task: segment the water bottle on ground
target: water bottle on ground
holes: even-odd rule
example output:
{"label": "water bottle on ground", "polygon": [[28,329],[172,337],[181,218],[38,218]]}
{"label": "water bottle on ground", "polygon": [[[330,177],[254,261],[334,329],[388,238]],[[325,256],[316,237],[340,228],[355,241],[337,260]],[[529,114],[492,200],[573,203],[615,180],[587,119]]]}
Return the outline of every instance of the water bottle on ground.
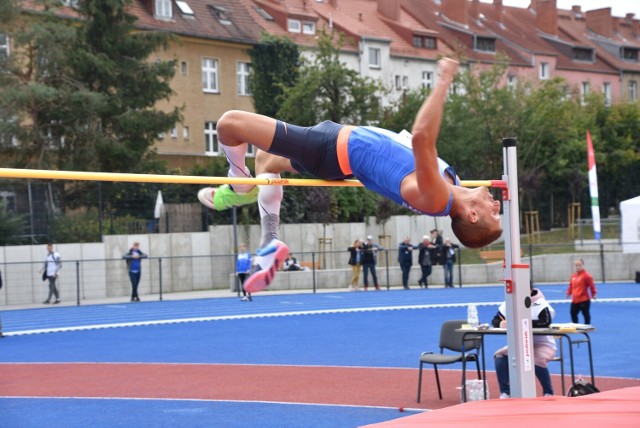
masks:
{"label": "water bottle on ground", "polygon": [[468,306],[467,317],[467,323],[470,325],[472,329],[477,329],[479,325],[479,321],[477,308],[475,304],[469,304]]}

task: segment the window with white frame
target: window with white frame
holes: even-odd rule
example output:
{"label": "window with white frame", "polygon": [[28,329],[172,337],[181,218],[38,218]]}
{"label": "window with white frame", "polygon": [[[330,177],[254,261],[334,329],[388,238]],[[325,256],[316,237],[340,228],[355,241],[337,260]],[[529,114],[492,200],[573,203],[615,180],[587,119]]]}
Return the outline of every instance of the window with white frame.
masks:
{"label": "window with white frame", "polygon": [[205,155],[218,155],[220,151],[218,139],[217,135],[216,122],[207,121],[205,124],[205,131],[204,129],[205,137]]}
{"label": "window with white frame", "polygon": [[172,5],[171,0],[155,0],[155,18],[161,18],[168,19],[172,18]]}
{"label": "window with white frame", "polygon": [[507,84],[508,88],[513,89],[515,89],[517,86],[518,80],[516,76],[511,74],[507,76]]}
{"label": "window with white frame", "polygon": [[288,31],[294,33],[300,33],[301,31],[301,24],[300,20],[290,19],[289,18],[287,22],[288,24]]}
{"label": "window with white frame", "polygon": [[409,85],[409,79],[406,75],[402,77],[402,89],[408,89]]}
{"label": "window with white frame", "polygon": [[189,127],[184,125],[182,135],[183,133],[183,139],[185,140],[189,140],[190,136],[189,133]]}
{"label": "window with white frame", "polygon": [[219,87],[218,82],[219,78],[218,65],[218,60],[210,58],[202,58],[202,77],[203,91],[210,93],[219,93]]}
{"label": "window with white frame", "polygon": [[171,130],[170,134],[172,139],[177,139],[178,135],[178,131],[177,127],[173,127]]}
{"label": "window with white frame", "polygon": [[580,92],[581,90],[581,97],[583,104],[586,100],[586,98],[590,92],[590,83],[588,82],[582,82]]}
{"label": "window with white frame", "polygon": [[541,62],[540,64],[539,73],[539,78],[542,80],[548,80],[550,77],[550,70],[549,63],[545,62]]}
{"label": "window with white frame", "polygon": [[429,71],[423,71],[422,74],[422,87],[425,88],[431,89],[433,86],[433,72]]}
{"label": "window with white frame", "polygon": [[380,48],[370,47],[368,50],[369,67],[372,68],[381,68],[381,50]]}
{"label": "window with white frame", "polygon": [[0,33],[0,60],[7,59],[9,56],[9,38],[6,34]]}
{"label": "window with white frame", "polygon": [[185,61],[181,61],[180,65],[181,75],[186,76],[188,73],[188,63]]}
{"label": "window with white frame", "polygon": [[628,100],[631,101],[635,101],[637,98],[637,81],[633,80],[630,80],[628,86]]}
{"label": "window with white frame", "polygon": [[315,22],[309,21],[304,21],[302,24],[302,30],[303,34],[312,35],[316,34],[316,27]]}
{"label": "window with white frame", "polygon": [[250,64],[245,62],[237,62],[237,95],[251,95],[249,87]]}
{"label": "window with white frame", "polygon": [[605,105],[610,106],[612,103],[612,96],[611,83],[607,82],[604,82],[602,88]]}

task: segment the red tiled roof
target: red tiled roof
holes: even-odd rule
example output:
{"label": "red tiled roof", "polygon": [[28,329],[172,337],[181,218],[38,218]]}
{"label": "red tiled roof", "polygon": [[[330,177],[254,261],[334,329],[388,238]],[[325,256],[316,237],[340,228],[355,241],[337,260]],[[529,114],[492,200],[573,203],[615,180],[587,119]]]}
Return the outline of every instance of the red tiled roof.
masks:
{"label": "red tiled roof", "polygon": [[[318,29],[327,28],[331,25],[351,37],[352,42],[343,48],[355,50],[361,37],[369,37],[388,40],[392,56],[435,59],[440,55],[451,55],[456,51],[469,61],[490,63],[496,61],[495,53],[476,51],[473,45],[474,37],[495,37],[495,51],[506,55],[513,66],[532,66],[532,55],[556,56],[558,69],[603,73],[617,73],[620,69],[640,72],[640,63],[621,60],[615,46],[640,47],[639,22],[631,17],[619,18],[611,17],[611,35],[599,35],[588,29],[585,16],[579,9],[569,10],[556,9],[558,28],[546,27],[556,34],[545,34],[537,27],[535,10],[467,0],[383,0],[325,0],[321,2],[310,0],[185,0],[194,12],[192,16],[184,16],[173,1],[173,17],[169,20],[156,19],[150,7],[154,0],[134,0],[129,11],[138,18],[135,26],[144,29],[172,32],[179,35],[252,44],[258,42],[262,32],[288,37],[300,46],[315,46],[317,35],[288,32],[287,17],[313,21]],[[439,39],[437,50],[415,48],[412,43],[412,34],[433,35]],[[595,63],[573,61],[570,47],[587,47],[596,50]],[[378,1],[384,1],[391,10],[398,4],[397,20],[386,17],[378,9]],[[212,6],[221,7],[228,15],[230,24],[226,25],[220,22],[211,11]],[[74,9],[62,6],[58,12],[62,17],[78,18]],[[42,9],[34,0],[23,0],[24,9],[37,10]],[[274,18],[268,20],[258,12],[260,7]],[[606,11],[594,11],[599,19],[606,19]],[[463,6],[459,11],[450,5]],[[451,16],[445,16],[442,10],[447,10]],[[609,33],[606,22],[603,28]]]}
{"label": "red tiled roof", "polygon": [[[241,2],[230,0],[184,0],[194,12],[193,16],[184,15],[173,2],[173,17],[169,20],[158,19],[154,17],[153,12],[145,3],[153,3],[142,0],[134,0],[130,12],[138,18],[135,26],[145,29],[166,31],[185,36],[192,36],[207,39],[226,40],[244,43],[255,43],[259,38],[260,32],[258,27]],[[222,24],[219,19],[215,17],[211,9],[213,5],[228,11],[230,25]]]}
{"label": "red tiled roof", "polygon": [[[473,44],[474,36],[494,38],[497,34],[491,26],[487,25],[487,20],[480,18],[487,15],[489,11],[485,6],[492,7],[492,5],[480,3],[478,9],[479,15],[474,18],[472,9],[468,8],[466,22],[457,22],[441,14],[441,7],[432,0],[403,0],[403,7],[419,21],[428,28],[436,30],[443,41],[453,49],[460,53],[468,60],[475,62],[495,62],[497,56],[493,53],[476,51]],[[525,66],[531,65],[529,60],[517,49],[512,45],[497,37],[495,43],[495,50],[507,56],[510,60],[512,65]]]}
{"label": "red tiled roof", "polygon": [[[405,13],[401,13],[399,20],[395,22],[384,17],[378,10],[377,1],[365,0],[343,0],[338,2],[337,8],[327,2],[319,3],[314,3],[314,9],[326,20],[332,19],[333,25],[355,38],[369,37],[389,40],[391,55],[435,59],[438,53],[436,50],[420,49],[413,46],[410,40],[405,39],[397,32],[398,28],[403,28],[410,32],[420,30],[419,33],[424,35],[431,33],[412,17]],[[284,0],[288,2],[297,0]]]}
{"label": "red tiled roof", "polygon": [[[617,74],[622,65],[620,60],[593,41],[586,25],[586,20],[583,14],[570,10],[558,9],[559,40],[563,42],[568,43],[574,47],[583,47],[593,49],[596,54],[595,63],[576,61],[564,55],[559,57],[557,66],[558,68]],[[640,66],[636,69],[640,70]]]}

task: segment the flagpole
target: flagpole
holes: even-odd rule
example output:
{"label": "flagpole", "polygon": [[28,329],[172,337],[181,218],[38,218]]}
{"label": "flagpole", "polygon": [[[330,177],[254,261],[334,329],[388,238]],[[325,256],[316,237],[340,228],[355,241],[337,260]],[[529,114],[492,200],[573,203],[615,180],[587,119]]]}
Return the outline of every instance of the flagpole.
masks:
{"label": "flagpole", "polygon": [[588,171],[589,187],[591,203],[592,220],[595,239],[600,242],[601,236],[601,229],[600,218],[599,201],[597,175],[595,157],[595,155],[591,135],[587,129],[587,137]]}

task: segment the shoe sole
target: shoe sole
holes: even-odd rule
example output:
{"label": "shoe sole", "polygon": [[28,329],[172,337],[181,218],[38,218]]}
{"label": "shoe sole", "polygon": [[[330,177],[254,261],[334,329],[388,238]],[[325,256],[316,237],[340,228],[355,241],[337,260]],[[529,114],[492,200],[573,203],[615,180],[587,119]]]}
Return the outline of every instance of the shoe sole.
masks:
{"label": "shoe sole", "polygon": [[289,251],[288,247],[284,243],[275,250],[274,260],[271,266],[268,270],[260,270],[249,277],[244,284],[244,290],[249,293],[259,292],[265,290],[271,283],[277,271],[285,259]]}
{"label": "shoe sole", "polygon": [[[197,196],[200,203],[210,209],[215,210],[215,208],[213,204],[213,198],[215,190],[216,189],[212,188],[209,187],[207,188],[200,189]],[[210,195],[210,198],[206,197]]]}

